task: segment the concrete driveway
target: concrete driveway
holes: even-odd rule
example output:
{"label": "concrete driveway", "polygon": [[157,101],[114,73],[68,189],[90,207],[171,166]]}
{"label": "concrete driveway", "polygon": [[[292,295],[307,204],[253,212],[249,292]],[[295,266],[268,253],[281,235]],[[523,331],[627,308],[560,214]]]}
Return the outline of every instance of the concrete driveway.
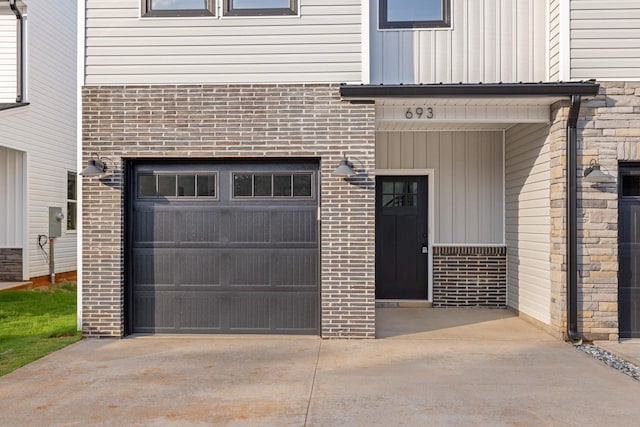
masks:
{"label": "concrete driveway", "polygon": [[640,418],[640,383],[624,375],[501,310],[378,309],[378,341],[323,341],[317,338],[291,337],[141,337],[118,340],[84,340],[0,379],[0,425],[157,425],[306,426],[543,425],[638,425]]}

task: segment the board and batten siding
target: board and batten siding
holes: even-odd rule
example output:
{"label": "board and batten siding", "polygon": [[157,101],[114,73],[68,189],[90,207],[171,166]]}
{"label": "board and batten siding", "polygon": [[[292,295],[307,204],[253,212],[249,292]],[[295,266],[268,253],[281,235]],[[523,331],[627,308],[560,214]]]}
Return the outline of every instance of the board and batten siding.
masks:
{"label": "board and batten siding", "polygon": [[438,29],[378,30],[378,0],[371,2],[370,12],[371,82],[391,84],[429,83],[528,82],[547,81],[547,2],[539,0],[452,0],[452,29]]}
{"label": "board and batten siding", "polygon": [[503,132],[471,131],[467,132],[447,131],[418,131],[414,132],[402,131],[378,131],[376,135],[376,169],[434,169],[433,180],[429,184],[434,192],[434,244],[504,244],[503,163]]}
{"label": "board and batten siding", "polygon": [[549,131],[548,125],[538,124],[522,124],[513,127],[506,131],[505,144],[505,178],[507,266],[507,305],[546,324],[550,323],[551,280],[550,239],[551,234],[550,213],[550,162],[548,137]]}
{"label": "board and batten siding", "polygon": [[560,28],[561,23],[560,20],[560,0],[550,0],[549,3],[549,81],[560,81],[560,51],[561,47]]}
{"label": "board and batten siding", "polygon": [[362,78],[362,8],[360,0],[300,0],[300,16],[160,18],[140,18],[140,0],[86,0],[86,46],[85,85],[131,84],[195,84],[263,83],[360,83]]}
{"label": "board and batten siding", "polygon": [[[38,235],[48,235],[48,207],[62,207],[66,218],[67,194],[67,171],[76,171],[77,123],[77,39],[76,34],[77,22],[77,3],[73,0],[29,0],[28,13],[27,81],[29,106],[0,111],[0,146],[26,153],[27,161],[28,226],[27,247],[22,249],[28,254],[29,263],[24,278],[43,276],[49,273],[48,261],[38,245]],[[55,255],[56,273],[76,270],[77,232],[67,232],[63,224],[63,236],[56,240]]]}
{"label": "board and batten siding", "polygon": [[636,0],[571,0],[571,78],[576,79],[621,80],[640,80],[640,1]]}
{"label": "board and batten siding", "polygon": [[23,248],[24,212],[24,198],[26,193],[24,183],[24,153],[19,151],[13,150],[0,146],[0,248]]}
{"label": "board and batten siding", "polygon": [[17,71],[16,66],[16,59],[17,55],[16,44],[17,37],[16,28],[16,20],[15,15],[8,11],[8,6],[0,5],[0,103],[7,102],[16,102],[16,75]]}

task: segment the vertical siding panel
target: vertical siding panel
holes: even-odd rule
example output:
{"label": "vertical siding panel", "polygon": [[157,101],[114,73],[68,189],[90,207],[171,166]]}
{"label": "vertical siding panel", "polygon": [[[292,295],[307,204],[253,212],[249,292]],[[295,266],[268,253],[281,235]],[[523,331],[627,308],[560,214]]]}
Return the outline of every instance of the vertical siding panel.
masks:
{"label": "vertical siding panel", "polygon": [[383,44],[384,53],[385,51],[383,66],[383,82],[390,84],[395,84],[400,83],[400,69],[402,66],[401,62],[400,41],[400,32],[385,31],[383,34],[384,39]]}
{"label": "vertical siding panel", "polygon": [[[466,242],[471,243],[476,243],[480,241],[479,236],[480,221],[479,198],[491,197],[491,187],[480,187],[479,176],[479,165],[480,152],[490,147],[487,143],[487,138],[490,134],[483,132],[468,132],[465,146],[466,156],[465,168],[466,172],[466,205],[464,211],[466,216],[465,225],[466,230],[465,237]],[[493,167],[492,162],[483,167]]]}
{"label": "vertical siding panel", "polygon": [[467,64],[468,72],[465,81],[470,81],[477,82],[484,81],[482,61],[483,52],[482,51],[484,32],[482,21],[483,12],[482,7],[482,0],[467,1],[467,35],[466,40],[467,44],[466,48]]}
{"label": "vertical siding panel", "polygon": [[428,163],[427,140],[427,132],[414,132],[414,162],[415,168],[420,169],[425,169],[429,168]]}
{"label": "vertical siding panel", "polygon": [[453,205],[451,214],[455,225],[453,228],[453,238],[455,242],[465,242],[466,231],[466,221],[467,199],[466,176],[466,156],[465,154],[467,142],[469,137],[467,132],[455,132],[453,135],[453,154],[452,162],[453,172],[452,176],[453,184]]}
{"label": "vertical siding panel", "polygon": [[399,169],[402,167],[401,158],[401,132],[390,132],[388,140],[387,163],[389,169]]}
{"label": "vertical siding panel", "polygon": [[401,143],[400,144],[400,151],[401,157],[400,161],[402,169],[411,169],[415,168],[414,163],[414,132],[400,132]]}
{"label": "vertical siding panel", "polygon": [[484,38],[483,43],[484,47],[483,60],[484,69],[483,76],[483,81],[494,82],[499,81],[497,53],[496,48],[496,43],[491,41],[498,40],[499,23],[498,18],[496,4],[499,0],[485,0],[483,11],[483,34]]}
{"label": "vertical siding panel", "polygon": [[453,230],[454,190],[453,159],[453,134],[450,132],[443,132],[440,134],[439,147],[439,181],[440,189],[438,202],[440,227],[440,239],[437,243],[451,243],[454,241]]}
{"label": "vertical siding panel", "polygon": [[376,168],[381,169],[388,169],[388,132],[376,132]]}
{"label": "vertical siding panel", "polygon": [[467,64],[466,59],[467,55],[466,46],[466,9],[465,5],[467,0],[456,2],[453,12],[454,26],[458,30],[451,32],[452,41],[451,48],[451,61],[450,65],[451,82],[467,82],[466,71]]}
{"label": "vertical siding panel", "polygon": [[440,219],[441,215],[440,205],[442,189],[441,185],[443,173],[440,164],[440,146],[441,132],[426,132],[424,133],[427,146],[427,167],[434,170],[433,182],[428,183],[433,188],[435,205],[433,209],[434,213],[434,224],[436,224],[433,231],[434,235],[433,237],[435,242],[440,242],[442,234],[440,228],[441,221]]}
{"label": "vertical siding panel", "polygon": [[505,172],[504,147],[504,134],[501,132],[494,134],[492,150],[495,168],[492,168],[493,178],[491,182],[492,188],[499,188],[500,190],[493,193],[493,199],[491,205],[493,212],[491,216],[493,223],[491,228],[494,241],[504,243],[504,219],[505,215],[504,200],[505,196],[504,191],[505,181],[504,170]]}

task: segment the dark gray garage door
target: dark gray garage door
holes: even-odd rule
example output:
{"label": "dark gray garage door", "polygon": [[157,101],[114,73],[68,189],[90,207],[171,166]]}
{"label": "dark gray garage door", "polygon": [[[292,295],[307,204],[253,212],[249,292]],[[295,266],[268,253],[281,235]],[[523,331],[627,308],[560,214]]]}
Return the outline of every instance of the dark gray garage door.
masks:
{"label": "dark gray garage door", "polygon": [[133,164],[131,173],[130,216],[128,223],[129,254],[128,263],[130,332],[137,333],[269,333],[318,334],[318,276],[317,165],[308,163],[175,163],[169,164]]}
{"label": "dark gray garage door", "polygon": [[640,165],[621,165],[619,169],[619,222],[618,226],[619,238],[619,334],[620,338],[640,338]]}

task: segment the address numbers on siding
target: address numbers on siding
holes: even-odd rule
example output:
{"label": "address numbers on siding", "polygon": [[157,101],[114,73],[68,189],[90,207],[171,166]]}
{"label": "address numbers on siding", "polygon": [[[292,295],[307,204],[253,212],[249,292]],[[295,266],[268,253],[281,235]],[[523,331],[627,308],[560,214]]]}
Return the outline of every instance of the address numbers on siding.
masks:
{"label": "address numbers on siding", "polygon": [[407,108],[404,115],[406,119],[410,120],[419,119],[434,119],[434,111],[433,107],[416,107],[414,108]]}

